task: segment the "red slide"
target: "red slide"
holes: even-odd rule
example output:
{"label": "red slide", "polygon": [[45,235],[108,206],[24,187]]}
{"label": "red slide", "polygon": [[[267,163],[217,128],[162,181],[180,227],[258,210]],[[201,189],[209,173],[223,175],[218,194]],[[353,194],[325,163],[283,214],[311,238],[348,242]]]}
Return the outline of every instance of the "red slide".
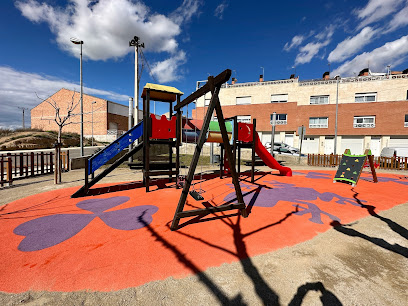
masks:
{"label": "red slide", "polygon": [[266,165],[272,169],[275,169],[279,171],[281,176],[292,176],[292,170],[288,167],[284,167],[279,164],[262,144],[259,138],[258,133],[256,133],[255,146],[255,151],[258,156],[264,161]]}

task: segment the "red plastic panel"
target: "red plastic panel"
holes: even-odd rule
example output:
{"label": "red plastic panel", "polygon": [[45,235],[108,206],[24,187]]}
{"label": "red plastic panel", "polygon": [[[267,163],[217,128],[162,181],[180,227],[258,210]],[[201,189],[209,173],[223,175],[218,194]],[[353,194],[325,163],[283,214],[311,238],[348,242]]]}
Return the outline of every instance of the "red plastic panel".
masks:
{"label": "red plastic panel", "polygon": [[170,119],[172,120],[167,120],[166,116],[162,115],[160,119],[157,119],[155,115],[151,114],[150,116],[152,129],[150,138],[157,139],[163,139],[176,138],[176,117],[174,116]]}
{"label": "red plastic panel", "polygon": [[253,138],[253,124],[250,124],[238,122],[238,140],[241,141],[248,142],[252,142]]}

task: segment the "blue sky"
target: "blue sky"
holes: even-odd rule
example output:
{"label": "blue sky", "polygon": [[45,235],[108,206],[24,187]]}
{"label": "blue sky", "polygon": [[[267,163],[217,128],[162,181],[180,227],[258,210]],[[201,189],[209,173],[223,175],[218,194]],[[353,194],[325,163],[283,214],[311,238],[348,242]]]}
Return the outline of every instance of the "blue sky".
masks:
{"label": "blue sky", "polygon": [[[94,1],[84,0],[7,0],[0,3],[0,33],[2,38],[0,52],[0,127],[18,127],[22,124],[20,107],[32,108],[40,102],[35,93],[44,99],[63,87],[79,91],[79,46],[70,43],[70,37],[74,36],[84,41],[83,50],[84,57],[83,68],[84,92],[127,105],[129,96],[134,96],[134,49],[127,44],[137,34],[145,44],[144,55],[148,63],[143,69],[140,86],[151,81],[176,87],[185,93],[185,97],[195,90],[196,82],[229,68],[240,82],[256,81],[264,70],[265,80],[287,79],[295,70],[301,80],[322,77],[323,72],[328,71],[330,62],[331,75],[352,76],[368,66],[374,72],[386,72],[386,65],[391,65],[391,69],[400,71],[408,68],[408,0],[372,0],[364,1],[342,0],[289,1],[175,0],[171,1],[105,0]],[[157,103],[157,113],[167,112],[167,105]]]}

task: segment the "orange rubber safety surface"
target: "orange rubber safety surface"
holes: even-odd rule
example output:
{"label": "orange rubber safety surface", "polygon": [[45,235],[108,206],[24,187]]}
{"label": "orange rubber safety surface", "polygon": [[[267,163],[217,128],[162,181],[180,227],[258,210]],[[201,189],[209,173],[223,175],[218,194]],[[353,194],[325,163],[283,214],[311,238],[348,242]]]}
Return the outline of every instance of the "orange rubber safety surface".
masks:
{"label": "orange rubber safety surface", "polygon": [[[341,183],[332,183],[335,171],[294,171],[294,177],[280,176],[268,173],[257,174],[255,184],[251,184],[247,176],[241,176],[241,185],[244,199],[250,213],[248,218],[241,218],[234,210],[194,219],[183,225],[188,219],[181,219],[179,231],[170,231],[170,226],[181,192],[173,183],[152,187],[149,193],[140,188],[73,199],[69,196],[79,188],[61,189],[32,196],[10,203],[0,208],[0,291],[11,292],[23,292],[29,290],[67,291],[84,290],[109,291],[138,286],[153,280],[162,280],[171,276],[179,278],[198,273],[209,268],[300,243],[330,229],[335,222],[346,224],[366,216],[374,211],[378,212],[408,201],[408,178],[397,174],[378,174],[379,182],[374,184],[369,174],[363,173],[356,187]],[[218,205],[236,200],[231,178],[214,177],[201,182],[206,205]],[[203,203],[195,201],[189,195],[185,210],[203,207]]]}

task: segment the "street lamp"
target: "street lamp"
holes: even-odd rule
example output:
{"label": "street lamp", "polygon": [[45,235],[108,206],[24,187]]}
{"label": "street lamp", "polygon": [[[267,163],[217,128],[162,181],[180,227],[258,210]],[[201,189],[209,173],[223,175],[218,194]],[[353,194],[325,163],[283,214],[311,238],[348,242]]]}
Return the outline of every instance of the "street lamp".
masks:
{"label": "street lamp", "polygon": [[273,152],[274,148],[274,138],[275,134],[276,118],[276,112],[273,112],[272,117],[271,115],[271,120],[270,122],[272,127],[271,136],[271,144],[270,153],[273,157],[274,156]]}
{"label": "street lamp", "polygon": [[92,148],[94,145],[94,141],[93,126],[93,121],[94,123],[93,118],[93,105],[97,103],[98,102],[94,101],[91,103],[92,110],[91,112],[92,118],[91,120],[92,122],[91,126],[92,130]]}
{"label": "street lamp", "polygon": [[81,156],[84,156],[83,137],[83,86],[82,67],[82,46],[84,42],[83,41],[73,37],[71,37],[70,40],[72,43],[81,45],[80,46],[80,144]]}
{"label": "street lamp", "polygon": [[338,75],[335,76],[336,80],[337,87],[336,94],[336,104],[335,121],[335,128],[334,145],[334,155],[336,155],[337,151],[337,138],[338,120],[338,102],[339,84],[339,80],[342,78]]}

